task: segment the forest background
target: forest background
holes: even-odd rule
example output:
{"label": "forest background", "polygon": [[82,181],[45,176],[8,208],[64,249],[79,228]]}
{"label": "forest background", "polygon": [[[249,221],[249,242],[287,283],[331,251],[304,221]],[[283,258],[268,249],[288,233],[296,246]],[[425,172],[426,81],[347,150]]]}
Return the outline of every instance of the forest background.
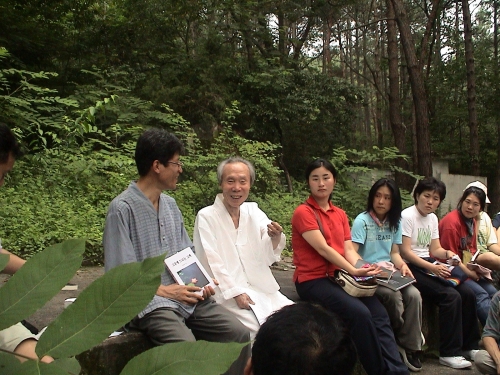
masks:
{"label": "forest background", "polygon": [[353,218],[364,209],[371,181],[390,169],[405,190],[405,204],[412,204],[408,193],[418,176],[432,175],[432,158],[447,159],[452,173],[488,176],[490,214],[500,210],[500,134],[498,36],[498,1],[422,1],[394,0],[380,1],[196,0],[22,1],[0,0],[0,121],[9,124],[23,143],[26,154],[17,164],[0,194],[2,246],[26,258],[66,238],[87,237],[86,263],[102,263],[101,234],[108,204],[136,175],[133,152],[137,138],[146,126],[161,126],[177,134],[186,145],[184,174],[174,195],[184,215],[186,227],[191,232],[197,210],[212,203],[218,190],[215,172],[218,161],[236,153],[254,162],[258,176],[250,197],[290,235],[290,218],[294,208],[308,196],[302,175],[306,164],[315,156],[332,160],[341,173],[333,200]]}

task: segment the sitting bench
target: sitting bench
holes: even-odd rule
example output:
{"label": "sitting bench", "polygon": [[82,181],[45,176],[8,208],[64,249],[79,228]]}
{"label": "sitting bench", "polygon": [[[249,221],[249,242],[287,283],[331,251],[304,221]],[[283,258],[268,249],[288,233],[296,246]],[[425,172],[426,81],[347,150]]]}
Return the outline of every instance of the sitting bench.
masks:
{"label": "sitting bench", "polygon": [[[150,340],[142,333],[134,331],[132,332],[125,332],[118,336],[108,338],[98,345],[89,350],[78,355],[77,358],[81,366],[81,375],[119,375],[129,360],[154,346]],[[424,302],[423,307],[423,325],[422,330],[426,339],[427,351],[438,353],[439,343],[438,332],[439,334],[439,324],[438,311],[436,307]],[[291,279],[292,271],[285,271],[273,270],[274,275],[281,287],[281,292],[293,301],[300,301],[294,285]],[[361,375],[366,374],[359,363],[352,375]]]}
{"label": "sitting bench", "polygon": [[108,338],[98,345],[80,354],[76,357],[80,364],[81,368],[80,375],[119,375],[130,359],[154,347],[153,343],[141,332],[125,332],[120,335]]}

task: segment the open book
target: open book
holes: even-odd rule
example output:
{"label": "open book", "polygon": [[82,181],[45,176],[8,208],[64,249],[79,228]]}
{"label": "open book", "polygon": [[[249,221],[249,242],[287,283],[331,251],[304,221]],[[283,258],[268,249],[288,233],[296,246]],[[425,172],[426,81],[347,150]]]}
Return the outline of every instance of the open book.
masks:
{"label": "open book", "polygon": [[[379,275],[376,276],[378,286],[383,286],[391,289],[395,291],[399,290],[415,282],[416,280],[409,276],[403,276],[399,270],[392,270],[385,267],[381,267],[382,271]],[[369,263],[361,259],[357,261],[355,268],[361,268],[365,264]],[[389,277],[386,276],[389,275]]]}
{"label": "open book", "polygon": [[480,276],[492,281],[493,281],[491,274],[491,270],[479,264],[471,262],[467,263],[466,266],[467,268],[476,272],[478,276]]}
{"label": "open book", "polygon": [[[213,283],[212,279],[197,258],[190,247],[188,247],[167,258],[164,261],[169,271],[178,284],[196,286],[202,288],[209,285],[215,288],[215,284]],[[203,288],[199,293],[203,294]]]}

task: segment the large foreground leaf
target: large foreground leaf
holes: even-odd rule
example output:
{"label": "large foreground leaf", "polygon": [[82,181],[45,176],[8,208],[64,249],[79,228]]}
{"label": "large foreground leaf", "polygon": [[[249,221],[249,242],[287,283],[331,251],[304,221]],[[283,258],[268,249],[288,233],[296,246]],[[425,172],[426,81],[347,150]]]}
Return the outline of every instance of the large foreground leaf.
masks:
{"label": "large foreground leaf", "polygon": [[18,374],[20,370],[21,366],[21,362],[12,354],[0,351],[0,374]]}
{"label": "large foreground leaf", "polygon": [[81,368],[78,362],[75,358],[67,358],[55,361],[49,364],[32,360],[28,360],[23,363],[21,363],[15,355],[3,352],[0,352],[0,374],[25,375],[79,375]]}
{"label": "large foreground leaf", "polygon": [[209,342],[200,340],[195,342],[181,342],[168,344],[151,349],[135,357],[127,363],[120,375],[135,375],[139,374],[144,375],[197,375],[201,374],[206,375],[219,375],[226,372],[230,366],[238,357],[243,347],[248,344],[232,343],[223,343]]}
{"label": "large foreground leaf", "polygon": [[0,290],[0,329],[6,328],[18,322],[34,313],[62,289],[61,288],[70,280],[81,265],[82,255],[85,249],[85,239],[71,239],[52,246],[35,255],[20,268]]}
{"label": "large foreground leaf", "polygon": [[54,363],[47,364],[42,362],[29,360],[23,363],[20,369],[14,374],[19,375],[67,375],[69,374],[74,375],[78,375],[78,373],[74,373],[66,371],[67,370],[58,366]]}
{"label": "large foreground leaf", "polygon": [[81,367],[79,363],[76,358],[72,357],[70,358],[66,358],[58,359],[52,363],[51,364],[52,366],[56,366],[61,368],[65,370],[68,374],[72,374],[79,375],[81,371]]}
{"label": "large foreground leaf", "polygon": [[0,254],[0,271],[4,269],[7,265],[9,261],[10,257],[8,254]]}
{"label": "large foreground leaf", "polygon": [[147,259],[141,263],[137,262],[122,265],[111,270],[88,286],[68,308],[50,324],[38,343],[36,350],[39,356],[50,355],[56,358],[62,358],[76,355],[100,343],[112,332],[128,322],[144,308],[153,298],[161,281],[160,275],[165,269],[162,256]]}

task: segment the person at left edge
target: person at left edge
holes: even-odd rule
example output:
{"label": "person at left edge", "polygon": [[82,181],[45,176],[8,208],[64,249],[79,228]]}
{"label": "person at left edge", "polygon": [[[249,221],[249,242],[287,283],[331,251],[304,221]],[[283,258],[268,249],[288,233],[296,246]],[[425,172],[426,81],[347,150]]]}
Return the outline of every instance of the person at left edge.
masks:
{"label": "person at left edge", "polygon": [[[23,362],[28,358],[38,361],[38,356],[35,350],[37,343],[42,331],[38,334],[33,333],[21,322],[0,331],[0,350],[2,350],[19,354],[18,359]],[[0,186],[2,186],[7,175],[13,169],[16,159],[22,154],[20,145],[16,139],[14,134],[6,124],[0,123]],[[13,275],[27,262],[3,248],[0,240],[0,253],[5,254],[9,256],[9,260],[5,268],[0,272]],[[53,358],[49,356],[45,356],[40,360],[47,363],[53,362]]]}
{"label": "person at left edge", "polygon": [[[163,254],[168,257],[185,248],[193,245],[185,229],[182,215],[174,199],[161,191],[166,190],[174,190],[183,165],[179,159],[184,147],[177,137],[162,129],[150,128],[139,137],[135,152],[135,160],[139,175],[139,179],[130,183],[129,187],[111,202],[106,219],[103,238],[106,271],[124,263],[137,262]],[[248,330],[228,311],[210,297],[215,293],[212,287],[206,287],[203,291],[203,296],[198,293],[201,289],[195,286],[178,285],[166,269],[161,276],[161,282],[153,299],[130,323],[130,327],[142,330],[156,346],[174,342],[201,340],[223,342],[248,342],[250,338]],[[242,374],[250,350],[249,345],[242,352],[239,360],[235,362],[228,373]]]}

